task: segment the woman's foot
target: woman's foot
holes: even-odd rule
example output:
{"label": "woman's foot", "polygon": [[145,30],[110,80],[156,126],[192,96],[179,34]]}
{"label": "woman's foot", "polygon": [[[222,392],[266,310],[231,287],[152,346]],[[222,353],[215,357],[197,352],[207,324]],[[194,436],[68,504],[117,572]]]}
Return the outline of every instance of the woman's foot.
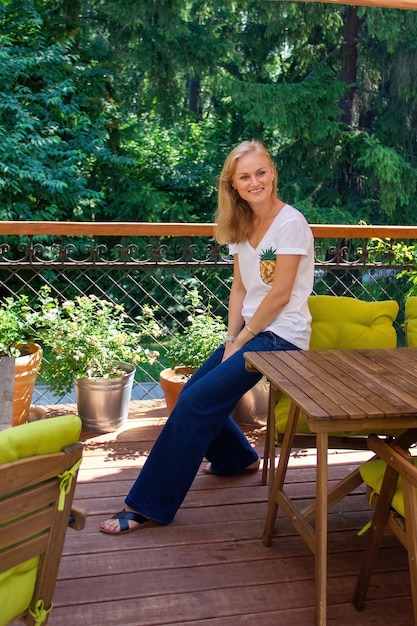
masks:
{"label": "woman's foot", "polygon": [[107,534],[125,534],[155,524],[155,522],[138,513],[127,507],[127,508],[115,514],[112,518],[100,523],[100,531]]}
{"label": "woman's foot", "polygon": [[[242,469],[239,473],[254,473],[258,471],[260,466],[260,459],[258,458],[255,462],[249,465]],[[213,474],[212,467],[210,463],[203,466],[202,471],[207,474]]]}

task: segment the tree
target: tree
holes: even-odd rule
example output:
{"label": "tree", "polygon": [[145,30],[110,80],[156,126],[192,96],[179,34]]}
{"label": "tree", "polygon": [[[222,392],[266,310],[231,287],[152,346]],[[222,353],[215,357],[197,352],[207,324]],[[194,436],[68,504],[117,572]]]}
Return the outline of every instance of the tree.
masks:
{"label": "tree", "polygon": [[128,3],[121,0],[2,0],[0,69],[4,96],[0,104],[1,216],[143,220],[211,220],[215,206],[216,175],[228,150],[241,140],[255,137],[264,141],[273,154],[280,172],[281,197],[303,209],[310,222],[413,223],[417,191],[416,149],[417,71],[417,16],[416,12],[310,3],[257,0],[134,0]]}
{"label": "tree", "polygon": [[[80,58],[76,38],[67,35],[63,19],[55,22],[55,30],[46,24],[33,1],[12,0],[1,3],[0,42],[0,71],[3,93],[0,103],[0,219],[93,219],[98,206],[103,202],[103,192],[95,178],[95,172],[102,164],[119,161],[107,148],[108,132],[106,127],[112,117],[112,104],[104,99],[106,75],[91,63]],[[43,11],[52,10],[54,3],[42,2]]]}

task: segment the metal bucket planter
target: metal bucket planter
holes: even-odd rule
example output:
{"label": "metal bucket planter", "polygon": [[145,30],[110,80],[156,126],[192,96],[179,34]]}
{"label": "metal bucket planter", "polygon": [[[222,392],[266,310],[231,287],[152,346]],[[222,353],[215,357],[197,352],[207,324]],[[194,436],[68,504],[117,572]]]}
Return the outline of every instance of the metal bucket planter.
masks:
{"label": "metal bucket planter", "polygon": [[121,363],[117,366],[127,373],[117,378],[99,378],[95,379],[85,378],[79,378],[75,380],[76,400],[78,413],[86,430],[103,433],[112,432],[125,425],[127,420],[130,400],[135,372],[135,367],[127,363]]}

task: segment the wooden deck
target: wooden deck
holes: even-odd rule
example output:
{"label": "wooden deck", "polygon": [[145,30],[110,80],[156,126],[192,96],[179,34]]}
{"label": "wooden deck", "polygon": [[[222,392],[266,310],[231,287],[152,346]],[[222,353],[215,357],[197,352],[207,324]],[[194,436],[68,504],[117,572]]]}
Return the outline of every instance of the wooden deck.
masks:
{"label": "wooden deck", "polygon": [[[87,526],[82,532],[68,531],[55,596],[55,606],[49,622],[50,626],[69,626],[73,624],[88,624],[92,626],[141,626],[172,625],[203,626],[307,626],[314,623],[313,594],[314,566],[313,557],[286,519],[279,517],[280,537],[275,537],[271,548],[264,547],[261,538],[266,510],[267,488],[261,485],[260,474],[221,478],[199,472],[182,507],[171,525],[148,528],[122,537],[104,535],[98,531],[99,521],[110,516],[123,507],[123,499],[166,419],[166,411],[162,400],[151,403],[132,403],[128,425],[121,433],[103,435],[84,433],[85,449],[76,492],[76,503],[88,510]],[[358,537],[357,532],[370,518],[370,509],[364,495],[363,488],[343,500],[329,515],[328,624],[364,626],[386,623],[394,626],[414,624],[406,553],[392,537],[386,537],[365,610],[359,614],[353,607],[351,599],[366,536]],[[305,502],[314,495],[314,453],[301,451],[293,456],[288,476],[293,496]],[[363,459],[364,453],[339,452],[331,454],[330,478],[336,480]],[[258,451],[262,451],[263,435],[261,428],[248,433]]]}

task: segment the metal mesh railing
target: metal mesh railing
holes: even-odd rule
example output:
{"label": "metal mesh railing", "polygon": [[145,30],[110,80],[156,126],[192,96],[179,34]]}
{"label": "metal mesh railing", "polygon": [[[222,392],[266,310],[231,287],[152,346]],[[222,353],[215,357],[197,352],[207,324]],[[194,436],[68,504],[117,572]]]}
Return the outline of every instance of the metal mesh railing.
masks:
{"label": "metal mesh railing", "polygon": [[[165,358],[166,342],[173,330],[186,324],[188,295],[197,288],[204,306],[209,306],[212,313],[226,320],[228,299],[232,276],[232,265],[226,249],[219,248],[211,237],[202,236],[196,237],[118,236],[116,223],[113,236],[102,236],[28,235],[23,236],[0,234],[0,297],[21,293],[35,297],[42,285],[49,285],[52,295],[65,299],[84,294],[92,294],[123,304],[128,315],[133,322],[144,304],[156,307],[156,318],[166,330],[162,338],[149,340],[153,347],[161,354],[155,364],[139,364],[132,397],[136,399],[149,399],[163,397],[158,382],[160,370],[167,366]],[[396,299],[401,307],[396,323],[399,345],[404,345],[403,321],[405,296],[409,287],[406,277],[398,277],[405,267],[412,267],[412,263],[400,264],[393,248],[394,240],[385,242],[376,248],[370,239],[343,239],[339,238],[316,239],[316,262],[314,294],[344,295],[366,300]],[[53,397],[41,383],[36,389],[34,403],[43,404],[73,401],[73,396]],[[413,239],[402,243],[407,248],[413,248]]]}

